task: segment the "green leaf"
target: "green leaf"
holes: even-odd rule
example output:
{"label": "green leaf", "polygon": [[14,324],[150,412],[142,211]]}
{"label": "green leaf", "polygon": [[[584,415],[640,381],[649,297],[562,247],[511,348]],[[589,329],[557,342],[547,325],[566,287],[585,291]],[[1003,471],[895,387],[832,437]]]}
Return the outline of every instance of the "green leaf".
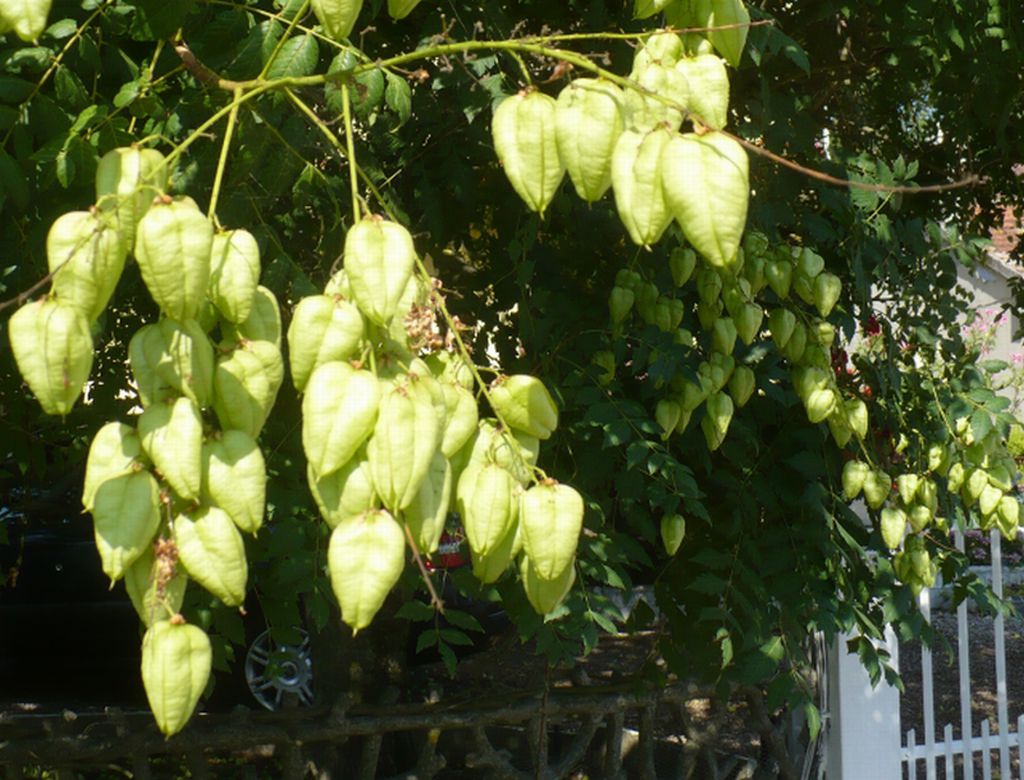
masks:
{"label": "green leaf", "polygon": [[353,113],[362,118],[366,118],[379,107],[384,96],[385,88],[385,79],[381,70],[377,69],[359,74],[354,80],[350,92]]}
{"label": "green leaf", "polygon": [[130,0],[130,4],[135,6],[136,13],[131,26],[132,36],[137,40],[158,40],[172,36],[182,27],[186,17],[195,4],[195,0]]}
{"label": "green leaf", "polygon": [[807,723],[809,735],[811,740],[815,740],[820,732],[822,724],[821,714],[818,708],[811,702],[806,702],[803,707],[804,713]]}
{"label": "green leaf", "polygon": [[415,652],[418,654],[425,649],[433,646],[438,643],[439,633],[435,630],[431,630],[427,631],[423,631],[418,638]]}
{"label": "green leaf", "polygon": [[981,442],[988,434],[992,429],[992,421],[988,412],[983,409],[978,409],[971,415],[970,422],[972,433],[976,442]]}
{"label": "green leaf", "polygon": [[310,33],[290,39],[284,43],[267,72],[267,79],[275,79],[287,77],[296,77],[310,75],[315,71],[319,58],[319,48],[315,38]]}
{"label": "green leaf", "polygon": [[449,608],[445,612],[445,619],[453,626],[469,631],[483,633],[484,629],[473,615],[469,613]]}
{"label": "green leaf", "polygon": [[396,617],[418,622],[433,620],[436,614],[434,609],[429,605],[416,599],[405,602],[396,613]]}
{"label": "green leaf", "polygon": [[398,115],[400,125],[405,123],[410,119],[412,107],[411,102],[412,98],[411,90],[407,81],[399,76],[389,71],[386,77],[387,81],[385,93],[385,100],[388,108]]}
{"label": "green leaf", "polygon": [[32,93],[35,86],[33,82],[9,76],[0,76],[0,102],[4,103],[17,104],[21,103]]}
{"label": "green leaf", "polygon": [[440,629],[441,639],[449,644],[457,646],[472,646],[472,641],[463,631],[455,629]]}

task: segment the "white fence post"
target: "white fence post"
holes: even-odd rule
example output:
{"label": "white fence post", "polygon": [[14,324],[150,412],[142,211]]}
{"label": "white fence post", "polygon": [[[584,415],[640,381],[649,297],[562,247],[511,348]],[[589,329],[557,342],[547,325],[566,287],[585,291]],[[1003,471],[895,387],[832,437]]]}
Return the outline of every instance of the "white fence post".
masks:
{"label": "white fence post", "polygon": [[[901,776],[902,756],[900,726],[900,703],[898,690],[892,687],[883,679],[877,687],[872,687],[870,680],[857,655],[847,652],[846,643],[849,636],[839,635],[829,649],[829,719],[827,771],[828,780],[876,780]],[[884,646],[891,653],[893,666],[898,670],[898,643],[892,630],[887,628]]]}

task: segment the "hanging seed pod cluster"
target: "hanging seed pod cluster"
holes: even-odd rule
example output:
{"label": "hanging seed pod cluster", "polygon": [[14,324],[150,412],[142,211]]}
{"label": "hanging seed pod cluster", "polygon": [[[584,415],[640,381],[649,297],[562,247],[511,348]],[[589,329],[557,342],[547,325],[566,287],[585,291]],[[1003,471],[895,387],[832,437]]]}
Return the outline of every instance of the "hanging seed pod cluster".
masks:
{"label": "hanging seed pod cluster", "polygon": [[81,502],[92,515],[103,570],[113,582],[123,580],[142,621],[149,627],[143,645],[143,680],[159,725],[168,734],[183,727],[210,673],[209,641],[199,628],[185,625],[178,614],[189,578],[231,607],[244,603],[248,570],[242,533],[255,534],[263,523],[266,469],[257,438],[283,380],[279,313],[273,294],[259,285],[260,259],[255,239],[244,230],[218,232],[190,198],[166,196],[167,166],[161,154],[151,149],[119,148],[100,160],[96,178],[97,205],[87,211],[65,214],[53,223],[46,242],[53,283],[49,296],[24,306],[11,318],[10,337],[19,370],[47,413],[67,415],[89,375],[93,352],[90,325],[106,308],[129,255],[135,258],[147,289],[161,310],[160,320],[141,326],[127,347],[131,378],[142,409],[132,425],[112,420],[97,431],[89,450]]}
{"label": "hanging seed pod cluster", "polygon": [[[407,566],[407,548],[424,557],[436,553],[450,512],[458,510],[472,554],[474,573],[485,583],[496,581],[521,554],[525,590],[540,613],[553,611],[571,587],[574,557],[583,517],[583,501],[572,488],[534,477],[540,441],[551,436],[559,422],[556,405],[541,381],[526,374],[499,378],[488,388],[475,388],[474,373],[465,356],[442,348],[435,308],[437,292],[414,273],[416,254],[411,236],[402,225],[377,217],[366,217],[346,234],[343,267],[327,284],[324,294],[305,298],[298,305],[287,334],[292,378],[303,399],[303,443],[308,461],[309,486],[325,522],[332,528],[328,557],[330,579],[345,622],[356,632],[368,626]],[[475,389],[486,392],[494,417],[481,418]],[[551,493],[558,501],[539,501]]]}

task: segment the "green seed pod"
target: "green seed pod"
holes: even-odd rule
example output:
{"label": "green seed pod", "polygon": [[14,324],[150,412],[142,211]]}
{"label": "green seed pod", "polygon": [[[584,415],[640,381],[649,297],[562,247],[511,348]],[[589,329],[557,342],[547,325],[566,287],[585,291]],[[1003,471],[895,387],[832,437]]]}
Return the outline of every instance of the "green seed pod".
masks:
{"label": "green seed pod", "polygon": [[479,420],[476,399],[470,391],[460,385],[450,382],[441,382],[440,386],[444,396],[446,408],[446,422],[440,448],[445,457],[452,458],[476,432]]}
{"label": "green seed pod", "polygon": [[227,606],[240,606],[244,603],[248,571],[243,538],[227,513],[216,507],[206,507],[201,509],[192,517],[182,514],[174,519],[173,534],[180,561],[190,576]]}
{"label": "green seed pod", "polygon": [[645,19],[663,11],[669,5],[674,1],[672,0],[635,0],[634,5],[634,18],[639,19]]}
{"label": "green seed pod", "polygon": [[352,458],[374,430],[380,403],[380,386],[373,374],[365,370],[357,370],[347,363],[336,361],[322,364],[313,372],[307,385],[302,405],[303,417],[303,444],[308,460],[317,475],[323,476],[338,470]]}
{"label": "green seed pod", "polygon": [[201,408],[211,406],[213,397],[213,380],[215,368],[213,347],[205,333],[194,319],[181,323],[165,317],[156,325],[160,337],[152,336],[142,344],[144,351],[147,347],[155,350],[158,344],[162,347],[160,357],[154,367],[159,386],[170,387],[188,398]]}
{"label": "green seed pod", "polygon": [[848,421],[852,430],[860,440],[867,437],[869,419],[867,406],[863,400],[859,398],[849,398],[844,403],[844,407]]}
{"label": "green seed pod", "polygon": [[574,80],[558,95],[556,111],[556,138],[559,157],[566,169],[579,197],[588,202],[597,202],[608,190],[612,184],[611,163],[612,153],[625,125],[624,95],[618,87],[607,81],[587,78]]}
{"label": "green seed pod", "polygon": [[160,620],[169,618],[181,610],[189,577],[175,565],[168,579],[162,569],[163,565],[154,555],[154,546],[150,543],[139,558],[134,561],[125,571],[124,578],[126,590],[138,614],[144,625],[150,626]]}
{"label": "green seed pod", "polygon": [[872,509],[878,509],[883,505],[890,495],[892,484],[890,476],[882,470],[871,470],[865,477],[863,487],[863,491],[866,503]]}
{"label": "green seed pod", "polygon": [[613,325],[618,325],[625,321],[633,307],[635,299],[635,295],[633,290],[618,286],[614,286],[609,296],[609,311],[611,320]]}
{"label": "green seed pod", "polygon": [[714,350],[724,354],[730,354],[734,351],[737,335],[737,329],[733,320],[728,317],[720,317],[714,322],[712,330],[712,346]]}
{"label": "green seed pod", "polygon": [[687,23],[682,26],[708,30],[705,34],[716,51],[733,67],[739,66],[748,33],[750,18],[742,0],[691,0],[687,15]]}
{"label": "green seed pod", "polygon": [[150,405],[138,418],[139,436],[143,449],[169,485],[179,496],[190,501],[198,501],[201,495],[202,479],[202,452],[203,423],[199,411],[189,398],[179,398],[173,402]]}
{"label": "green seed pod", "polygon": [[897,489],[901,498],[905,504],[909,505],[913,502],[920,484],[920,477],[915,474],[902,474],[896,478]]}
{"label": "green seed pod", "polygon": [[209,298],[227,322],[242,323],[247,319],[252,309],[260,274],[260,253],[255,238],[248,231],[239,229],[218,233],[213,237],[208,292]]}
{"label": "green seed pod", "polygon": [[161,196],[166,189],[169,171],[163,155],[156,150],[131,147],[113,149],[104,155],[98,163],[95,177],[97,202],[99,209],[116,215],[116,225],[126,252],[134,248],[137,224],[149,209],[155,198]]}
{"label": "green seed pod", "polygon": [[291,375],[296,389],[301,393],[314,369],[327,362],[348,360],[357,352],[365,333],[363,318],[356,305],[346,300],[325,295],[303,297],[294,311],[288,334]]}
{"label": "green seed pod", "polygon": [[768,284],[780,299],[784,299],[788,298],[791,288],[793,272],[793,265],[788,260],[782,259],[773,259],[766,262],[765,267],[765,274]]}
{"label": "green seed pod", "polygon": [[555,610],[566,597],[574,584],[576,573],[573,559],[568,563],[556,578],[552,579],[541,577],[538,571],[528,556],[523,556],[520,566],[520,573],[525,593],[531,605],[539,615],[545,615]]}
{"label": "green seed pod", "polygon": [[492,133],[496,153],[507,177],[515,190],[531,210],[538,212],[542,217],[557,191],[565,174],[565,169],[559,155],[557,137],[556,100],[539,91],[524,91],[503,100],[494,111]]}
{"label": "green seed pod", "polygon": [[311,0],[311,7],[325,34],[330,38],[336,41],[343,41],[351,34],[363,5],[363,0]]}
{"label": "green seed pod", "polygon": [[662,152],[672,136],[666,128],[660,127],[646,134],[631,130],[624,132],[616,145],[612,160],[612,177],[616,206],[621,220],[635,243],[642,246],[649,246],[656,243],[671,223],[672,215],[665,200],[660,169]]}
{"label": "green seed pod", "polygon": [[474,555],[485,556],[496,550],[515,524],[518,511],[517,483],[508,471],[494,463],[482,464],[470,464],[461,474],[455,492],[456,507],[461,516],[467,539]]}
{"label": "green seed pod", "polygon": [[106,307],[123,271],[126,255],[124,245],[111,220],[101,212],[93,210],[66,213],[57,219],[50,228],[46,244],[49,270],[53,275],[53,292],[61,302],[80,310],[89,321],[97,319]]}
{"label": "green seed pod", "polygon": [[87,511],[92,511],[96,493],[101,484],[109,479],[133,473],[139,469],[144,457],[140,441],[134,428],[121,423],[111,422],[103,426],[93,438],[87,458],[82,497],[83,508]]}
{"label": "green seed pod", "polygon": [[760,330],[764,314],[763,310],[759,305],[752,303],[745,303],[734,318],[736,325],[739,338],[748,346],[752,344]]}
{"label": "green seed pod", "polygon": [[279,305],[273,292],[259,284],[256,289],[249,315],[242,323],[236,325],[229,322],[222,322],[222,331],[225,341],[268,341],[280,350],[282,341],[282,325]]}
{"label": "green seed pod", "polygon": [[379,501],[374,487],[364,446],[341,468],[325,476],[318,478],[311,465],[307,467],[307,478],[311,492],[324,520],[332,529],[345,520],[372,509],[379,509]]}
{"label": "green seed pod", "polygon": [[247,432],[253,439],[257,438],[275,402],[283,377],[283,365],[280,353],[271,342],[254,341],[241,343],[234,351],[218,360],[214,373],[214,385],[213,406],[222,430],[237,429]]}
{"label": "green seed pod", "polygon": [[684,76],[689,85],[689,96],[688,109],[693,120],[712,130],[722,130],[728,122],[729,92],[729,82],[724,60],[712,54],[703,54],[696,57],[680,59],[675,66],[675,70]]}
{"label": "green seed pod", "polygon": [[849,460],[844,466],[842,474],[842,482],[844,495],[847,501],[851,501],[859,496],[863,488],[868,475],[870,472],[870,468],[866,463],[856,460]]}
{"label": "green seed pod", "polygon": [[672,252],[670,256],[670,268],[674,283],[678,287],[683,287],[691,277],[695,269],[697,261],[696,253],[692,249],[688,248],[676,247]]}
{"label": "green seed pod", "polygon": [[129,566],[143,554],[155,536],[160,524],[159,499],[159,488],[153,476],[147,471],[139,471],[109,479],[100,484],[96,492],[92,511],[94,522],[95,539],[104,572],[113,582],[121,578]]}
{"label": "green seed pod", "polygon": [[395,315],[412,274],[416,257],[412,237],[402,225],[376,217],[368,217],[353,226],[346,235],[344,263],[354,302],[369,320],[380,325],[387,325]]}
{"label": "green seed pod", "polygon": [[496,547],[486,555],[472,554],[472,568],[473,574],[482,584],[490,584],[498,580],[508,568],[517,553],[517,542],[520,538],[518,532],[518,525],[514,524],[508,531]]}
{"label": "green seed pod", "polygon": [[374,485],[384,506],[395,512],[405,509],[416,498],[441,442],[443,421],[439,419],[431,393],[430,385],[434,380],[411,375],[382,393],[377,418],[367,449]]}
{"label": "green seed pod", "polygon": [[715,131],[699,136],[695,134],[677,135],[665,144],[659,167],[665,202],[691,244],[715,267],[733,268],[737,266],[740,242],[746,221],[749,192],[748,158],[743,147],[730,137]]}
{"label": "green seed pod", "polygon": [[653,63],[669,68],[673,67],[685,53],[682,39],[675,32],[659,31],[647,37],[641,45],[637,47],[633,62],[632,73],[637,74]]}
{"label": "green seed pod", "polygon": [[891,551],[898,548],[903,539],[908,521],[907,514],[900,508],[887,507],[881,510],[880,525],[880,530],[884,542]]}
{"label": "green seed pod", "polygon": [[549,480],[525,490],[520,500],[519,519],[524,549],[537,575],[544,580],[557,580],[573,562],[583,522],[584,510],[583,499],[574,488]]}
{"label": "green seed pod", "polygon": [[8,333],[13,353],[20,373],[47,414],[65,416],[70,412],[89,376],[93,359],[93,344],[88,321],[80,311],[56,300],[40,299],[22,306],[8,321]]}
{"label": "green seed pod", "polygon": [[253,438],[241,430],[226,430],[221,438],[208,441],[202,446],[202,498],[225,511],[240,530],[254,535],[263,523],[266,486],[266,468],[262,453]]}
{"label": "green seed pod", "polygon": [[853,435],[853,431],[850,427],[844,407],[837,403],[836,407],[826,420],[828,426],[831,434],[838,447],[843,448],[848,444]]}
{"label": "green seed pod", "polygon": [[179,614],[170,620],[162,620],[155,623],[147,630],[142,642],[142,677],[148,700],[158,726],[168,737],[180,731],[187,723],[208,683],[212,667],[212,649],[208,636],[197,626],[185,624]]}
{"label": "green seed pod", "polygon": [[409,15],[415,8],[421,0],[388,0],[388,10],[389,14],[393,19],[398,20],[402,19]]}
{"label": "green seed pod", "polygon": [[753,393],[756,387],[756,379],[753,370],[746,366],[736,367],[728,383],[729,393],[734,403],[736,408],[741,408],[746,405]]}
{"label": "green seed pod", "polygon": [[813,288],[813,297],[815,305],[822,317],[828,316],[838,301],[842,291],[842,282],[838,277],[830,273],[822,273],[815,277]]}
{"label": "green seed pod", "polygon": [[405,537],[401,527],[386,510],[372,510],[338,524],[331,535],[328,552],[328,569],[333,590],[340,606],[343,621],[353,628],[354,634],[369,625],[391,589],[398,581],[404,566]]}
{"label": "green seed pod", "polygon": [[686,527],[686,522],[684,517],[680,514],[664,515],[660,522],[660,534],[666,554],[674,557],[685,537]]}
{"label": "green seed pod", "polygon": [[445,528],[445,522],[452,499],[453,473],[450,462],[441,452],[435,452],[425,478],[416,496],[403,513],[403,518],[411,533],[421,554],[430,555],[436,551]]}
{"label": "green seed pod", "polygon": [[716,392],[709,396],[706,402],[705,414],[701,421],[701,426],[708,448],[713,451],[719,448],[726,437],[734,412],[734,406],[730,397],[723,392]]}
{"label": "green seed pod", "polygon": [[490,388],[491,402],[495,412],[504,423],[512,428],[544,440],[550,438],[558,423],[558,411],[554,401],[541,380],[528,375],[515,375],[497,378]]}
{"label": "green seed pod", "polygon": [[141,403],[145,407],[173,398],[177,394],[174,388],[157,372],[157,368],[165,358],[165,344],[161,330],[155,323],[141,327],[134,335],[129,344],[129,363]]}
{"label": "green seed pod", "polygon": [[660,126],[671,133],[679,130],[689,108],[690,88],[685,76],[671,66],[653,62],[642,68],[634,67],[630,78],[637,85],[625,93],[625,105],[628,129],[646,133]]}
{"label": "green seed pod", "polygon": [[211,223],[190,198],[163,201],[157,201],[138,222],[135,240],[135,254],[144,281],[154,300],[169,317],[181,321],[197,318],[205,301],[209,282],[213,231]]}

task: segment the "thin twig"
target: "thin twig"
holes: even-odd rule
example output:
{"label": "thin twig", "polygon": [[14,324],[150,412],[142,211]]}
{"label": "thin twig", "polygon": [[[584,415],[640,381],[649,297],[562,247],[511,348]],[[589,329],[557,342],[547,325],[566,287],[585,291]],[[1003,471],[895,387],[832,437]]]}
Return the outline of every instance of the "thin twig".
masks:
{"label": "thin twig", "polygon": [[403,527],[405,531],[407,540],[412,551],[414,559],[430,594],[432,606],[436,608],[439,613],[443,615],[445,612],[444,603],[437,593],[429,573],[424,563],[415,540],[407,524],[403,523]]}

